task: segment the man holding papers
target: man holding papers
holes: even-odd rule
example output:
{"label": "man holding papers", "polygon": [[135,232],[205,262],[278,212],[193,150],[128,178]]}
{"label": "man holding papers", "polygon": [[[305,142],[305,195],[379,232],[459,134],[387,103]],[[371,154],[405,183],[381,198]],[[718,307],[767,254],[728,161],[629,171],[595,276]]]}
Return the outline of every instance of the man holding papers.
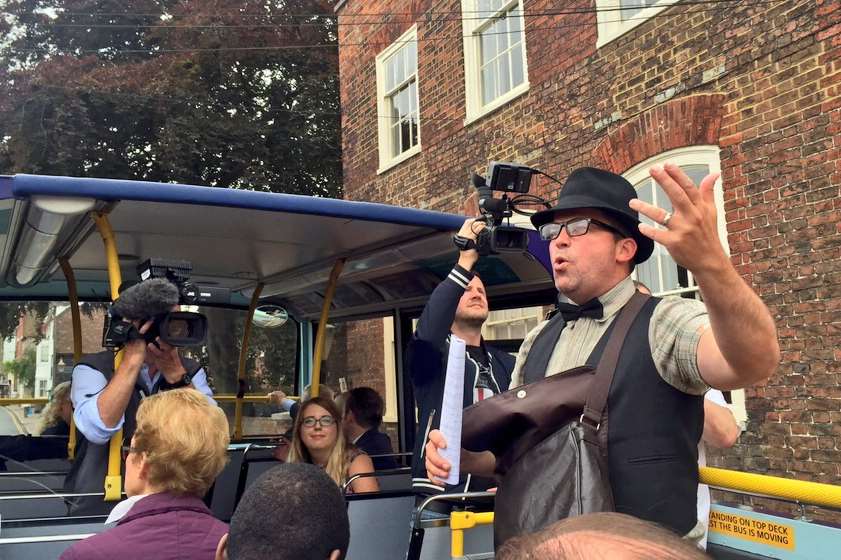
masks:
{"label": "man holding papers", "polygon": [[[442,488],[431,483],[427,477],[424,465],[424,448],[429,431],[439,427],[443,399],[445,378],[451,335],[455,335],[465,342],[463,397],[463,407],[508,389],[514,362],[513,357],[484,343],[481,336],[481,328],[488,316],[488,304],[483,283],[472,270],[480,256],[475,249],[459,250],[458,262],[443,282],[433,291],[421,316],[407,352],[407,367],[412,380],[414,393],[418,409],[418,432],[414,451],[413,472],[414,489],[432,493],[442,492]],[[470,475],[461,477],[459,484],[447,487],[447,491],[482,491],[495,484],[489,479],[478,480]],[[485,227],[483,223],[468,218],[458,233],[461,237],[475,241],[478,232]]]}

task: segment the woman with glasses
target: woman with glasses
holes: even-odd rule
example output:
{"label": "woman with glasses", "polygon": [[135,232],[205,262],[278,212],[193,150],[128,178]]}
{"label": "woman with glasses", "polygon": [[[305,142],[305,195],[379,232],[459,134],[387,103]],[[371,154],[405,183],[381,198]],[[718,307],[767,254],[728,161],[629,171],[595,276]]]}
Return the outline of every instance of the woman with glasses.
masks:
{"label": "woman with glasses", "polygon": [[193,389],[184,388],[159,393],[142,400],[136,415],[137,426],[129,446],[122,448],[125,459],[125,492],[128,498],[116,505],[106,521],[106,525],[116,523],[112,528],[77,543],[62,554],[61,560],[118,558],[122,560],[212,559],[221,538],[228,530],[227,525],[215,518],[202,499],[226,463],[229,439],[227,419],[221,409],[210,403],[205,395]]}
{"label": "woman with glasses", "polygon": [[[364,453],[351,444],[347,443],[340,428],[341,414],[332,400],[319,396],[305,402],[295,421],[292,444],[288,457],[290,463],[301,462],[314,464],[325,469],[326,473],[342,488],[355,475],[374,472],[372,460]],[[379,488],[376,478],[372,476],[363,476],[353,480],[345,493],[376,492]]]}

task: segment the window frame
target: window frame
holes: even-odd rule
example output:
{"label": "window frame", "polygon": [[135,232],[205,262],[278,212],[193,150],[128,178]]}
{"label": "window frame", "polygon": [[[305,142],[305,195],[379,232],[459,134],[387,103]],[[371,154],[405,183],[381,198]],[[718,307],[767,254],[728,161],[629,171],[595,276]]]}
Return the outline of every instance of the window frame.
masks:
{"label": "window frame", "polygon": [[621,10],[622,0],[596,0],[597,30],[597,38],[596,47],[600,48],[611,42],[644,23],[665,9],[677,3],[680,0],[660,0],[654,5],[643,8],[629,20],[621,21]]}
{"label": "window frame", "polygon": [[[668,162],[681,166],[692,165],[707,165],[710,172],[721,172],[720,153],[720,147],[713,145],[697,145],[670,150],[656,155],[634,166],[622,175],[635,187],[642,180],[650,177],[648,169],[654,165],[661,165]],[[719,238],[723,248],[729,257],[730,251],[727,237],[722,180],[720,176],[714,186],[714,198],[717,214],[717,226]],[[745,429],[747,418],[744,389],[730,391],[732,403],[729,407],[741,429]],[[654,292],[655,296],[678,295],[699,292],[697,285],[663,292]],[[636,270],[632,276],[636,278]],[[689,274],[692,280],[691,271]]]}
{"label": "window frame", "polygon": [[[384,172],[420,153],[422,149],[420,95],[419,62],[419,53],[416,51],[416,67],[413,75],[415,84],[415,101],[417,109],[417,144],[396,156],[392,156],[391,129],[392,121],[385,88],[385,62],[408,43],[414,41],[417,46],[417,25],[416,23],[376,56],[377,121],[379,162],[377,174]],[[393,89],[398,89],[411,82],[411,77],[407,77],[404,81]]]}
{"label": "window frame", "polygon": [[[466,117],[463,124],[466,126],[495,111],[529,90],[529,77],[528,73],[526,31],[524,15],[523,0],[507,0],[492,16],[480,21],[477,18],[478,9],[477,0],[461,0],[464,55]],[[480,32],[502,13],[509,11],[514,7],[518,8],[522,40],[523,82],[484,105],[482,94]]]}

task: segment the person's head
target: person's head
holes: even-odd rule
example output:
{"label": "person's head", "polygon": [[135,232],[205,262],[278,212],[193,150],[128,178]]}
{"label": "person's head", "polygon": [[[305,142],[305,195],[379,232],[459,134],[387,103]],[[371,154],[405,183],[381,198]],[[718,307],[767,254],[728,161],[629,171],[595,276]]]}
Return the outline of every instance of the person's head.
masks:
{"label": "person's head", "polygon": [[653,242],[638,231],[638,213],[629,208],[628,202],[637,196],[633,186],[621,176],[595,168],[582,168],[571,172],[554,208],[534,214],[531,220],[543,238],[549,241],[550,256],[556,288],[573,301],[580,304],[603,294],[632,272],[634,265],[645,261],[653,252]]}
{"label": "person's head", "polygon": [[557,560],[696,560],[708,558],[694,543],[683,539],[670,531],[655,524],[621,513],[596,513],[566,519],[553,524],[539,532],[510,539],[501,546],[496,555],[497,560],[542,560],[546,558]]}
{"label": "person's head", "polygon": [[346,478],[345,452],[346,446],[343,432],[340,428],[341,416],[334,402],[326,397],[319,396],[306,401],[302,406],[295,419],[292,443],[288,456],[288,462],[293,463],[301,462],[317,464],[325,469],[328,475],[338,484],[343,484]]}
{"label": "person's head", "polygon": [[215,560],[343,560],[349,544],[349,523],[346,506],[341,492],[334,482],[319,468],[309,464],[285,464],[274,468],[263,474],[246,490],[231,519],[229,534],[220,543]]}
{"label": "person's head", "polygon": [[42,431],[46,429],[58,425],[61,421],[69,425],[73,412],[72,403],[70,395],[71,383],[67,381],[53,387],[49,402],[45,408],[43,415]]}
{"label": "person's head", "polygon": [[384,405],[382,397],[373,389],[369,387],[357,387],[348,392],[345,398],[343,423],[346,428],[360,428],[364,430],[378,429],[382,421],[384,410]]}
{"label": "person's head", "polygon": [[216,406],[210,403],[205,395],[193,389],[179,389],[159,393],[142,400],[136,415],[136,429],[126,454],[125,491],[128,496],[159,492],[167,492],[178,495],[190,495],[201,497],[205,494],[226,463],[229,440],[228,424],[224,413]]}
{"label": "person's head", "polygon": [[454,322],[468,328],[477,329],[481,327],[487,318],[489,313],[488,303],[483,282],[478,275],[474,275],[460,299],[456,311]]}

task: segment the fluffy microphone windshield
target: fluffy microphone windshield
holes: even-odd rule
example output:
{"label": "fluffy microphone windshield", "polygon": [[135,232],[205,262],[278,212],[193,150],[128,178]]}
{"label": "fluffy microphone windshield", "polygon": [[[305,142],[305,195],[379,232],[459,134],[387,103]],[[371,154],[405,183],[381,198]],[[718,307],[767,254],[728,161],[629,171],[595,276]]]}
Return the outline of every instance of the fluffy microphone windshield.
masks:
{"label": "fluffy microphone windshield", "polygon": [[179,304],[179,290],[174,284],[164,278],[153,278],[135,285],[125,290],[113,304],[111,310],[111,314],[130,320],[138,320],[147,319],[170,311],[173,306]]}

